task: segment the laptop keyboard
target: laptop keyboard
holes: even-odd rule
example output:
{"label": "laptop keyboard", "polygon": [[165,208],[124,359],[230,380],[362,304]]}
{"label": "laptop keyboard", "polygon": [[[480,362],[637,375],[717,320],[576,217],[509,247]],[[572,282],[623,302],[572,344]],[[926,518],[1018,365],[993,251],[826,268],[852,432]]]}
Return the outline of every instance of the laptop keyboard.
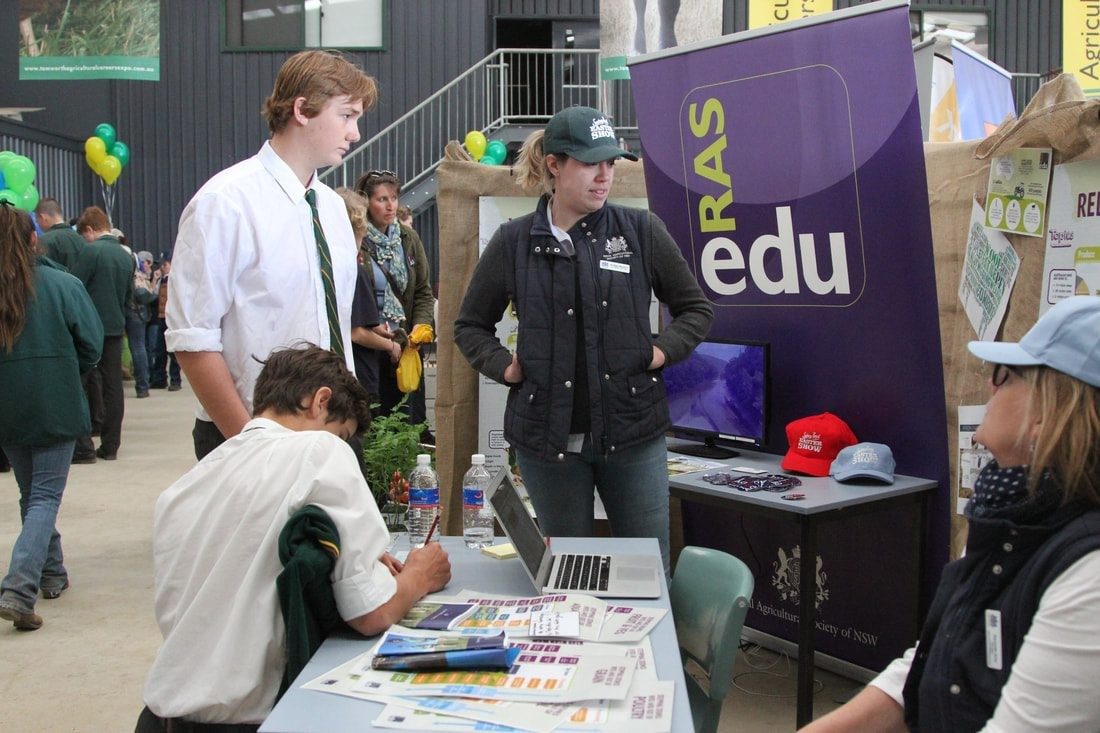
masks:
{"label": "laptop keyboard", "polygon": [[553,586],[558,589],[586,591],[606,591],[608,587],[611,557],[606,555],[591,555],[567,554],[560,557],[558,572]]}

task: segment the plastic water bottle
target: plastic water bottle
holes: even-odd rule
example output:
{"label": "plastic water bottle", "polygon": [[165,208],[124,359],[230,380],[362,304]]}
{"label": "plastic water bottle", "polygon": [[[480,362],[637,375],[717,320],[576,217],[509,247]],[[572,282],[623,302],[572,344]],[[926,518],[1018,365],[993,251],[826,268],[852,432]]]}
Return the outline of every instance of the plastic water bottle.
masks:
{"label": "plastic water bottle", "polygon": [[[427,454],[418,454],[416,467],[409,476],[409,507],[407,525],[411,547],[418,548],[425,546],[429,532],[439,516],[440,512],[438,478],[431,466],[431,457]],[[437,527],[434,537],[438,535],[439,528]]]}
{"label": "plastic water bottle", "polygon": [[491,509],[487,504],[485,495],[491,478],[485,466],[485,455],[475,453],[471,458],[471,467],[465,474],[462,482],[463,534],[465,545],[472,549],[478,549],[492,544],[494,533],[494,517]]}

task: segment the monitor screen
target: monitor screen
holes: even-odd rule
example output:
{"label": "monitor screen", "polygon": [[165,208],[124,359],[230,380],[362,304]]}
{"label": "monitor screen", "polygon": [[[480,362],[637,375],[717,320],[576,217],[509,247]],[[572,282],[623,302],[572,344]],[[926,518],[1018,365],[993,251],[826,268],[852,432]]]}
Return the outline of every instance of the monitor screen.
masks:
{"label": "monitor screen", "polygon": [[768,344],[758,342],[709,340],[700,343],[687,359],[664,369],[663,376],[667,390],[672,429],[675,434],[700,440],[711,446],[719,443],[762,446],[766,439],[768,368]]}

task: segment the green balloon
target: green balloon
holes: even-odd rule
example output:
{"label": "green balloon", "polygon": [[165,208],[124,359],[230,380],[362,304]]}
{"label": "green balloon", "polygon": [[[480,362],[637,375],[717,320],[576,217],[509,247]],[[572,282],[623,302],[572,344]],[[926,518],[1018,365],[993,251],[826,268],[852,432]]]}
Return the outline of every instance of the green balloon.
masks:
{"label": "green balloon", "polygon": [[5,150],[0,152],[0,170],[2,170],[7,161],[17,156],[17,154],[9,150]]}
{"label": "green balloon", "polygon": [[21,196],[28,186],[33,182],[36,172],[33,162],[24,156],[18,155],[7,160],[2,169],[8,189]]}
{"label": "green balloon", "polygon": [[101,123],[96,126],[94,134],[101,139],[102,139],[108,151],[117,139],[117,134],[115,129],[110,123]]}
{"label": "green balloon", "polygon": [[5,201],[10,203],[17,208],[21,207],[22,203],[22,196],[9,189],[0,190],[0,201]]}
{"label": "green balloon", "polygon": [[120,164],[124,167],[127,165],[130,159],[130,150],[127,145],[127,144],[121,141],[116,141],[110,148],[109,153],[118,159]]}
{"label": "green balloon", "polygon": [[504,142],[499,140],[493,140],[488,143],[484,156],[480,162],[485,162],[486,157],[491,159],[493,165],[499,165],[503,163],[507,156],[507,148]]}
{"label": "green balloon", "polygon": [[38,204],[40,199],[40,194],[33,184],[28,186],[22,195],[22,205],[17,207],[29,212],[34,211]]}

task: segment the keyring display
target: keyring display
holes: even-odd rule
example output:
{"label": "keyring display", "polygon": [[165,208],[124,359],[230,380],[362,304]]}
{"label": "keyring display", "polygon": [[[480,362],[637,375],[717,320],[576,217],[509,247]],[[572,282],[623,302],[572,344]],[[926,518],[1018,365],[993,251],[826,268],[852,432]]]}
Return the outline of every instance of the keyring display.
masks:
{"label": "keyring display", "polygon": [[739,491],[748,492],[764,491],[780,493],[802,485],[801,480],[797,477],[778,474],[769,474],[758,476],[737,475],[726,472],[720,472],[703,475],[701,479],[714,485],[728,486]]}

